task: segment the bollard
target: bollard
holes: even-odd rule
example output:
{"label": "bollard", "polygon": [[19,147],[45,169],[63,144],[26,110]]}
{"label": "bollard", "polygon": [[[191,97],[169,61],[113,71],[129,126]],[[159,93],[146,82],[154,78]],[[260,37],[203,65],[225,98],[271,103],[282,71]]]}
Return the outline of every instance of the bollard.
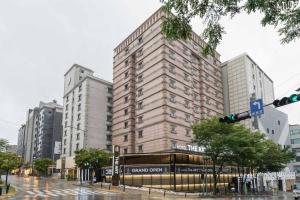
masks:
{"label": "bollard", "polygon": [[164,190],[164,198],[166,194],[166,190]]}
{"label": "bollard", "polygon": [[6,195],[8,193],[10,186],[10,184],[8,184],[6,188]]}
{"label": "bollard", "polygon": [[149,194],[150,196],[151,189],[149,187]]}
{"label": "bollard", "polygon": [[185,199],[187,197],[187,193],[185,191]]}
{"label": "bollard", "polygon": [[100,186],[102,189],[103,186],[102,185],[102,181]]}
{"label": "bollard", "polygon": [[125,191],[125,186],[124,184],[123,191],[124,193]]}
{"label": "bollard", "polygon": [[109,191],[111,188],[111,184],[109,184]]}

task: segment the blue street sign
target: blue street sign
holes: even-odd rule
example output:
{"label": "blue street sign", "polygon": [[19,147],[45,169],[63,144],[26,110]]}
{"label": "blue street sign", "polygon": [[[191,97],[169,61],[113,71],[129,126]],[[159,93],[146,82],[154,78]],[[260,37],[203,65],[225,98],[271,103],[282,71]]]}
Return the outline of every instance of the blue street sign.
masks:
{"label": "blue street sign", "polygon": [[254,101],[252,101],[251,100],[250,105],[251,115],[252,117],[256,116],[260,116],[260,115],[264,114],[263,105],[263,101],[262,99],[258,99]]}

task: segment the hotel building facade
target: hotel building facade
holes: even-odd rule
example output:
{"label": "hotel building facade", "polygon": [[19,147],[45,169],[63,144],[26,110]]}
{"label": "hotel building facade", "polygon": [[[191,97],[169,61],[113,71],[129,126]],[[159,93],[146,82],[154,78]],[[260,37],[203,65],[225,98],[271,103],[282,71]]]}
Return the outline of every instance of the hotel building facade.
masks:
{"label": "hotel building facade", "polygon": [[159,9],[121,43],[114,49],[113,88],[113,144],[121,146],[121,154],[134,153],[142,153],[155,152],[169,150],[174,145],[186,145],[192,143],[192,124],[216,115],[223,115],[223,91],[221,70],[220,55],[216,52],[215,57],[209,56],[205,57],[200,53],[205,44],[203,40],[193,32],[190,40],[186,41],[169,41],[164,37],[161,27],[163,21],[166,14],[162,9]]}

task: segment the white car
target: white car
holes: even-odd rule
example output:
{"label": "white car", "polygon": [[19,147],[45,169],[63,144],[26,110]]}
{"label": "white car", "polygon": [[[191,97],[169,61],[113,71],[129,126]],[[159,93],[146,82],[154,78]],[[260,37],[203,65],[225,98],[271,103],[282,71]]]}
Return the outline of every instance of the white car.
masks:
{"label": "white car", "polygon": [[300,199],[300,183],[295,183],[294,187],[293,188],[293,195],[295,200]]}

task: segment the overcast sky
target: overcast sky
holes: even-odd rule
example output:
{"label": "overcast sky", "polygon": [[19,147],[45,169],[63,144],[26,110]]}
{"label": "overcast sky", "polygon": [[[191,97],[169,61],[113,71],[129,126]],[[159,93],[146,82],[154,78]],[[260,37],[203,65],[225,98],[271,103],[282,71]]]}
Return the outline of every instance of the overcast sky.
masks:
{"label": "overcast sky", "polygon": [[[113,49],[155,11],[161,6],[159,0],[111,0],[107,1],[95,0],[0,0],[0,134],[0,138],[7,138],[13,144],[17,144],[17,135],[20,125],[25,122],[27,109],[37,106],[40,101],[50,101],[55,99],[62,103],[64,73],[75,63],[90,68],[95,71],[95,75],[112,82],[112,65]],[[248,53],[256,62],[274,81],[276,97],[290,94],[296,89],[300,87],[300,69],[299,65],[300,49],[300,39],[287,45],[281,45],[279,36],[273,27],[260,27],[260,14],[250,16],[240,15],[232,19],[222,19],[227,33],[218,49],[222,62],[244,52]],[[290,124],[300,123],[300,103],[280,108],[289,115]],[[198,34],[201,30],[201,25],[196,19],[193,23],[193,28]]]}

